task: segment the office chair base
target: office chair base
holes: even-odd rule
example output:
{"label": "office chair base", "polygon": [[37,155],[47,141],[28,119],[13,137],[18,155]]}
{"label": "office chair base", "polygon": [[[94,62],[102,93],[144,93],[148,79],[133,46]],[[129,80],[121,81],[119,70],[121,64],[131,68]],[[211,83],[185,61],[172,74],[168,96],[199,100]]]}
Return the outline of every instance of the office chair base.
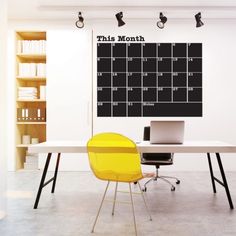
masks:
{"label": "office chair base", "polygon": [[180,180],[175,177],[167,176],[160,176],[156,175],[156,176],[150,179],[144,184],[144,189],[143,187],[142,191],[145,192],[147,191],[147,187],[146,185],[151,181],[157,181],[157,179],[160,179],[164,181],[170,185],[171,185],[171,191],[175,191],[175,186],[168,180],[166,179],[169,178],[174,179],[176,180],[176,184],[180,184]]}
{"label": "office chair base", "polygon": [[[178,178],[169,176],[161,176],[159,177],[170,179],[175,179],[176,180],[176,184],[180,184],[180,180]],[[157,178],[158,178],[158,177],[157,176]]]}

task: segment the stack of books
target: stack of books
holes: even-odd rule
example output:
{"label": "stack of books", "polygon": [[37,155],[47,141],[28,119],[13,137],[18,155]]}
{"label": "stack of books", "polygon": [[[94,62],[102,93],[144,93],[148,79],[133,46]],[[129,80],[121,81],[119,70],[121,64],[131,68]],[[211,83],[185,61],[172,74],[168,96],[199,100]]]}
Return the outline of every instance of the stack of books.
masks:
{"label": "stack of books", "polygon": [[18,99],[21,100],[21,99],[24,100],[30,100],[37,99],[37,88],[35,87],[19,87],[18,90]]}
{"label": "stack of books", "polygon": [[38,168],[38,153],[29,153],[27,150],[26,155],[26,156],[24,164],[24,169],[27,170],[37,170]]}
{"label": "stack of books", "polygon": [[18,42],[17,49],[18,53],[33,54],[45,54],[46,52],[46,40],[18,40]]}
{"label": "stack of books", "polygon": [[32,77],[36,76],[37,73],[36,72],[37,64],[35,63],[19,63],[19,76]]}
{"label": "stack of books", "polygon": [[42,77],[46,77],[46,63],[19,63],[18,77],[19,76],[24,77],[22,76],[29,77],[36,77],[34,76]]}

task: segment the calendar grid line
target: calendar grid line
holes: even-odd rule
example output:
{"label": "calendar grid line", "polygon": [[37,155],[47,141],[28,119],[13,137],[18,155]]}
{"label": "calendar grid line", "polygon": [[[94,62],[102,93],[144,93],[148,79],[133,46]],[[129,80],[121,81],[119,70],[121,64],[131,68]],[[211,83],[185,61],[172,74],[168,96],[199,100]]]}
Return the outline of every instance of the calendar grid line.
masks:
{"label": "calendar grid line", "polygon": [[[143,60],[141,60],[141,70],[142,74],[141,77],[141,82],[143,88]],[[143,116],[143,93],[141,93],[141,116]],[[141,55],[143,55],[143,47],[141,47]]]}
{"label": "calendar grid line", "polygon": [[[128,73],[126,73],[126,85],[127,85],[126,89],[127,87],[126,92],[126,96],[127,102],[128,100],[128,86],[129,88],[128,83]],[[128,102],[126,104],[126,116],[128,116]],[[128,51],[127,44],[126,45],[126,57],[128,55]],[[126,67],[128,71],[128,60],[126,60]]]}
{"label": "calendar grid line", "polygon": [[[186,95],[186,99],[188,103],[189,102],[188,93],[187,91]],[[186,53],[187,51],[186,55],[188,55],[188,46],[186,43]],[[188,78],[186,78],[186,82],[187,88],[189,87],[188,84]],[[186,63],[187,68],[186,69],[187,75],[188,73],[188,63]],[[188,57],[187,60],[188,62]]]}
{"label": "calendar grid line", "polygon": [[[113,59],[112,45],[111,46],[111,73],[112,71],[111,76],[111,92],[110,90],[111,94],[111,100],[113,103],[113,89],[112,91],[113,85],[113,64],[112,57]],[[113,107],[111,102],[111,107],[110,108],[111,112],[111,116],[113,116]]]}
{"label": "calendar grid line", "polygon": [[[158,96],[159,91],[158,93],[159,81],[158,80],[158,76],[157,74],[156,81],[156,86],[157,84],[156,91],[156,101],[158,102],[159,101]],[[156,44],[156,67],[158,72],[158,62],[157,57],[158,59],[157,55],[158,57],[158,47]]]}
{"label": "calendar grid line", "polygon": [[[148,58],[152,59],[159,58],[177,58],[184,59],[189,58],[187,56],[185,57],[171,57],[173,56],[165,57],[131,57],[125,56],[127,57],[117,57],[115,58],[120,59],[127,58],[125,59],[130,58],[139,58],[137,59]],[[190,58],[193,58],[202,59],[202,57],[191,57],[193,56],[189,57]],[[111,57],[98,57],[104,59],[109,58]]]}
{"label": "calendar grid line", "polygon": [[[100,71],[96,73],[105,73],[103,74],[110,73],[122,73],[120,74],[124,73],[122,74],[127,73],[140,73],[138,74],[144,73],[142,74],[148,73],[152,74],[165,73],[172,73],[168,71],[167,71],[152,72],[152,71],[139,72],[133,71],[125,72],[121,72],[117,71],[113,72]],[[196,71],[191,71],[188,73],[197,73],[202,74],[202,72]],[[172,72],[175,73],[184,73],[189,74],[185,71],[186,72],[181,71],[179,72]]]}

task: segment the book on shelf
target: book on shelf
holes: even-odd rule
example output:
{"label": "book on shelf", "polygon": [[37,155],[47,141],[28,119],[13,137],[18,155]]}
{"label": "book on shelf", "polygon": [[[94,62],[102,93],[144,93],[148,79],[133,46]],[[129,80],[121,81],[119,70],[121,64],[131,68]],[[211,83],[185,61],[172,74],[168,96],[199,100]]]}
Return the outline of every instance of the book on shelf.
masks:
{"label": "book on shelf", "polygon": [[24,165],[24,169],[27,170],[38,170],[38,163],[29,163],[25,162]]}
{"label": "book on shelf", "polygon": [[40,87],[40,99],[45,100],[46,100],[46,86],[42,85]]}
{"label": "book on shelf", "polygon": [[24,169],[31,170],[39,169],[38,168],[38,156],[40,156],[36,153],[30,153],[27,151],[26,153],[24,165]]}
{"label": "book on shelf", "polygon": [[29,77],[46,77],[46,63],[19,63],[18,76],[24,77],[22,76]]}
{"label": "book on shelf", "polygon": [[17,121],[20,122],[46,122],[46,109],[44,108],[17,108]]}
{"label": "book on shelf", "polygon": [[37,109],[37,121],[46,122],[46,109]]}
{"label": "book on shelf", "polygon": [[37,99],[37,88],[35,87],[19,87],[18,90],[18,99],[26,100],[30,100]]}
{"label": "book on shelf", "polygon": [[36,63],[19,63],[19,67],[18,74],[20,76],[31,77],[29,76],[33,77],[36,76],[36,67],[37,69]]}
{"label": "book on shelf", "polygon": [[36,73],[38,77],[46,77],[46,64],[44,63],[37,63],[37,72]]}
{"label": "book on shelf", "polygon": [[35,153],[29,152],[27,149],[26,153],[26,157],[28,155],[29,156],[38,157],[38,153]]}
{"label": "book on shelf", "polygon": [[46,40],[18,40],[17,45],[17,51],[18,53],[27,54],[45,54],[46,52]]}

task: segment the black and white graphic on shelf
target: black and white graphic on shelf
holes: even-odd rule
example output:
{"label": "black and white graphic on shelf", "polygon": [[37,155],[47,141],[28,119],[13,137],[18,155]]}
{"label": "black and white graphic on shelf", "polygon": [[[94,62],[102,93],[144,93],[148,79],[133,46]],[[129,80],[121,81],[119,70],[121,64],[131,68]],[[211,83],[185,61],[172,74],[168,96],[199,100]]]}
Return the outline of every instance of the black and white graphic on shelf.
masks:
{"label": "black and white graphic on shelf", "polygon": [[186,116],[202,116],[202,43],[97,43],[97,117],[141,117]]}

